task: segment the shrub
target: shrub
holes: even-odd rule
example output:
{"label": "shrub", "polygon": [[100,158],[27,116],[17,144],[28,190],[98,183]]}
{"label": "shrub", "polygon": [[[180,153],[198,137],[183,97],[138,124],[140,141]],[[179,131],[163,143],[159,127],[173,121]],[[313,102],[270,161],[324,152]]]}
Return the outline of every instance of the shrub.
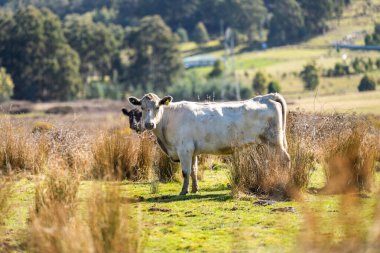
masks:
{"label": "shrub", "polygon": [[255,93],[261,95],[259,94],[264,94],[264,93],[266,89],[267,79],[265,75],[261,72],[260,71],[256,73],[254,78],[252,82],[252,88]]}
{"label": "shrub", "polygon": [[300,76],[304,83],[304,86],[305,90],[315,90],[319,84],[319,77],[317,68],[315,65],[315,63],[313,63],[305,66],[303,70],[300,72]]}
{"label": "shrub", "polygon": [[186,30],[187,29],[185,29],[181,27],[179,29],[178,27],[176,34],[177,34],[179,38],[181,43],[183,43],[188,42],[189,38],[188,40],[188,34]]}
{"label": "shrub", "polygon": [[218,60],[214,63],[212,71],[208,74],[208,77],[211,78],[220,77],[223,73],[224,68],[223,64],[221,60]]}
{"label": "shrub", "polygon": [[2,102],[10,99],[13,94],[13,90],[14,86],[11,76],[8,74],[6,72],[4,68],[0,68],[0,102]]}
{"label": "shrub", "polygon": [[358,89],[361,93],[363,91],[367,91],[376,90],[376,81],[372,78],[366,75],[361,79],[359,86],[358,85]]}
{"label": "shrub", "polygon": [[208,42],[209,40],[209,36],[207,30],[205,26],[202,22],[198,22],[194,30],[193,35],[193,39],[196,43],[200,44],[204,44]]}
{"label": "shrub", "polygon": [[268,93],[273,93],[277,92],[277,93],[281,92],[281,88],[279,83],[276,81],[271,81],[268,86]]}

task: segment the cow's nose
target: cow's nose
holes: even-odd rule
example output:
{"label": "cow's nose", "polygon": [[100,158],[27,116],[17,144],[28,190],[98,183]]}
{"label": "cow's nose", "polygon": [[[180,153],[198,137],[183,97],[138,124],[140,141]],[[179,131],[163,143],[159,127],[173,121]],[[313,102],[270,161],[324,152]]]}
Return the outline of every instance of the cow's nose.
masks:
{"label": "cow's nose", "polygon": [[154,127],[154,123],[145,123],[145,128],[149,130],[152,130]]}

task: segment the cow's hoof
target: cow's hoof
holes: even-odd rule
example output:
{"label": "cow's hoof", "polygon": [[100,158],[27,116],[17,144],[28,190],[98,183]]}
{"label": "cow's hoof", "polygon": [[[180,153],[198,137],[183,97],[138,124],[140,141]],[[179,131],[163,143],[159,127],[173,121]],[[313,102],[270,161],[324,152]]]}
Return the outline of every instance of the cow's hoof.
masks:
{"label": "cow's hoof", "polygon": [[189,192],[187,191],[183,191],[178,195],[183,196],[185,195]]}
{"label": "cow's hoof", "polygon": [[192,188],[191,193],[197,193],[198,189],[196,188],[194,189],[193,190]]}

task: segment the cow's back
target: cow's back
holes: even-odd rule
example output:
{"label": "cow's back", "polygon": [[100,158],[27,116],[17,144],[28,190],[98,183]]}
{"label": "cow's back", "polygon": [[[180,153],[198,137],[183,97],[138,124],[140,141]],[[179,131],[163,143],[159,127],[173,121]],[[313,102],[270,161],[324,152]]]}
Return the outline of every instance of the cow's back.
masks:
{"label": "cow's back", "polygon": [[162,122],[163,122],[161,131],[169,150],[175,153],[176,149],[185,147],[194,148],[194,153],[199,154],[205,153],[212,154],[227,154],[232,152],[231,147],[260,142],[266,139],[270,129],[271,125],[276,124],[276,118],[278,113],[274,104],[251,99],[245,101],[221,103],[198,103],[186,102],[174,103],[166,108],[163,115]]}

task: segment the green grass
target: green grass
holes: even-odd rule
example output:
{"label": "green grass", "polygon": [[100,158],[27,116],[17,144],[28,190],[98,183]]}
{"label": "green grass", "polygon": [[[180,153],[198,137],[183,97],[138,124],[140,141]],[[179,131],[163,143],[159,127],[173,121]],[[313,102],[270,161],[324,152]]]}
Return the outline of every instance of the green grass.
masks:
{"label": "green grass", "polygon": [[[122,189],[123,195],[133,199],[143,198],[143,200],[133,204],[132,210],[142,210],[142,228],[147,237],[145,252],[172,252],[179,251],[212,252],[249,251],[262,252],[293,252],[296,248],[300,231],[303,226],[304,215],[303,211],[305,207],[314,211],[323,218],[322,223],[327,225],[326,229],[339,234],[339,230],[329,226],[329,222],[337,216],[336,212],[339,202],[339,196],[324,196],[305,194],[306,206],[297,201],[279,202],[271,206],[259,206],[252,204],[257,198],[232,199],[228,186],[228,170],[223,169],[215,171],[209,170],[205,172],[204,181],[200,182],[201,191],[197,194],[190,194],[186,196],[177,196],[182,186],[178,183],[159,184],[159,193],[151,195],[149,183],[138,183],[124,182],[117,184]],[[28,211],[33,205],[34,182],[27,180],[21,180],[15,186],[16,191],[12,201],[14,209],[10,218],[5,226],[5,239],[16,245],[21,241],[17,238],[27,226]],[[92,184],[98,184],[97,182],[85,181],[81,183],[79,194],[79,202],[84,203]],[[321,187],[324,183],[322,171],[317,171],[312,176],[312,187]],[[374,206],[375,194],[371,197],[363,200],[368,208],[364,216],[368,221]],[[280,207],[294,207],[297,212],[273,212],[272,209]],[[149,211],[153,207],[170,209],[170,212]],[[379,174],[376,181],[380,180]],[[133,211],[133,216],[138,211]]]}

